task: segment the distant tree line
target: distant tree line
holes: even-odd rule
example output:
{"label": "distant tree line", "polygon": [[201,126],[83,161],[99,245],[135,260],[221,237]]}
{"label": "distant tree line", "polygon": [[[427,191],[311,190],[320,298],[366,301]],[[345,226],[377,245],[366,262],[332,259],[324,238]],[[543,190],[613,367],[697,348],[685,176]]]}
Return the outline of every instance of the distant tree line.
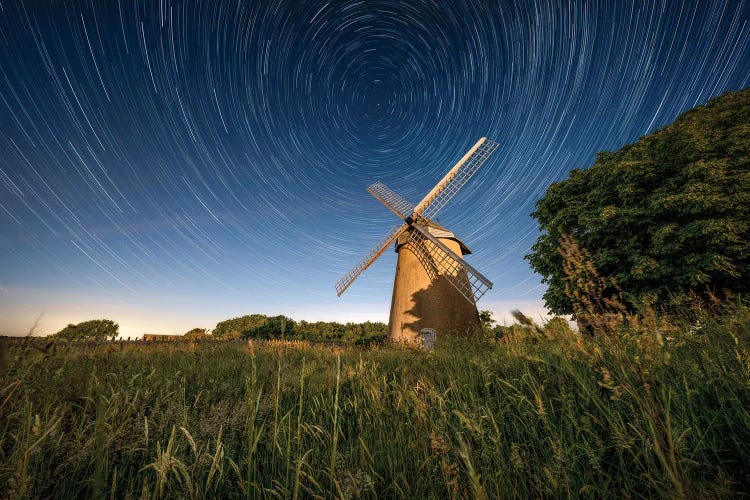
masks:
{"label": "distant tree line", "polygon": [[56,338],[66,340],[109,340],[113,339],[118,335],[119,325],[112,320],[100,319],[82,322],[78,324],[70,324],[52,336]]}
{"label": "distant tree line", "polygon": [[297,321],[283,315],[269,317],[261,314],[251,314],[222,321],[218,323],[212,333],[213,337],[218,337],[254,339],[279,339],[321,341],[334,341],[346,343],[374,343],[383,342],[387,336],[388,326],[383,322],[345,323],[318,321],[319,322]]}
{"label": "distant tree line", "polygon": [[[315,322],[297,321],[284,315],[270,316],[259,314],[250,314],[222,321],[218,323],[212,332],[205,328],[193,328],[183,335],[145,335],[144,340],[155,340],[174,341],[183,338],[187,340],[216,339],[300,340],[316,342],[334,342],[347,344],[366,345],[385,342],[388,331],[388,325],[382,322],[344,323],[320,321]],[[87,321],[77,324],[70,324],[51,337],[64,340],[112,340],[117,337],[119,326],[113,320],[100,319]],[[488,339],[498,340],[529,328],[523,321],[509,326],[499,325],[493,320],[491,311],[480,311],[480,318],[483,336]],[[545,329],[553,325],[557,328],[567,329],[567,321],[557,316],[546,324]]]}
{"label": "distant tree line", "polygon": [[[357,344],[383,343],[387,335],[387,324],[380,322],[349,323],[296,321],[284,315],[270,316],[259,314],[251,314],[220,321],[211,333],[205,328],[193,328],[182,336],[187,339],[219,338],[226,339],[279,339],[317,341],[326,341]],[[111,340],[118,336],[119,325],[112,320],[101,319],[87,321],[77,324],[70,324],[52,336],[59,339],[70,340]]]}

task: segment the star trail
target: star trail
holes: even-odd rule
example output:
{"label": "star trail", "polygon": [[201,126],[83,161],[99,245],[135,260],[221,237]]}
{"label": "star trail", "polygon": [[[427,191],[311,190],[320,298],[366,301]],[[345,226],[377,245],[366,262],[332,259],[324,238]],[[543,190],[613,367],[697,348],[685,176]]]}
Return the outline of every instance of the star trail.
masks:
{"label": "star trail", "polygon": [[300,320],[387,320],[396,253],[388,252],[338,300],[332,285],[374,245],[397,220],[364,189],[379,179],[413,203],[418,201],[481,135],[501,143],[494,156],[441,214],[440,223],[454,231],[475,252],[467,259],[496,284],[478,306],[493,310],[501,321],[506,310],[519,307],[534,314],[541,310],[542,284],[523,259],[538,234],[530,213],[551,182],[565,178],[569,169],[590,167],[598,151],[615,150],[670,122],[679,114],[717,95],[750,85],[750,1],[562,1],[484,2],[366,1],[320,2],[276,0],[259,2],[159,1],[0,1],[0,333],[23,334],[42,313],[41,332],[50,334],[68,323],[105,316],[120,323],[122,335],[180,332],[246,313],[286,314]]}

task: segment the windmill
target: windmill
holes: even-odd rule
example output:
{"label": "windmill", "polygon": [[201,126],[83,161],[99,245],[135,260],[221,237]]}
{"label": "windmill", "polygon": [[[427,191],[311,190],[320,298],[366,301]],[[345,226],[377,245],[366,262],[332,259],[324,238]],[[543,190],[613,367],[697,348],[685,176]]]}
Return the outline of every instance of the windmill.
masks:
{"label": "windmill", "polygon": [[373,184],[366,190],[382,203],[404,222],[392,228],[377,246],[335,284],[338,297],[394,242],[398,254],[389,323],[389,341],[416,345],[421,342],[420,331],[424,328],[432,328],[440,334],[468,335],[480,327],[476,303],[493,284],[461,257],[472,252],[450,231],[432,221],[497,148],[498,144],[482,137],[417,205],[413,205],[379,181]]}

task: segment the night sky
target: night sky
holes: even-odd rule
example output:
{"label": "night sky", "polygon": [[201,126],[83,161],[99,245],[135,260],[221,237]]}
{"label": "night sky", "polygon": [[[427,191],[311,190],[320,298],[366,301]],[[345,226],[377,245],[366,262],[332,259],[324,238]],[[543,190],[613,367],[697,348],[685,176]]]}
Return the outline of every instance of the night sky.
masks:
{"label": "night sky", "polygon": [[541,315],[543,286],[523,258],[538,235],[530,213],[551,182],[565,178],[569,169],[590,167],[598,151],[615,150],[672,121],[680,113],[725,92],[750,86],[750,1],[700,1],[380,1],[308,2],[299,0],[235,1],[0,1],[0,334],[22,334],[42,315],[38,333],[52,333],[68,323],[104,317],[119,322],[123,336],[151,333],[182,333],[193,327],[213,327],[217,321],[246,313],[284,314],[304,320],[387,320],[396,253],[388,251],[338,299],[333,286],[398,220],[364,189],[378,179],[415,204],[482,135],[500,143],[498,151],[440,215],[440,223],[454,231],[475,253],[466,259],[495,283],[478,305],[501,319],[515,306],[535,317]]}

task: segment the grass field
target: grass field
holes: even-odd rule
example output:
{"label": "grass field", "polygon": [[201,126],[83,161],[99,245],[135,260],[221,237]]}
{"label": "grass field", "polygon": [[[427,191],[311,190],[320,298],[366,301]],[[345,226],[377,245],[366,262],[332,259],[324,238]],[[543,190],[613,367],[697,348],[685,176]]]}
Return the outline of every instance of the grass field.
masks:
{"label": "grass field", "polygon": [[0,354],[0,490],[9,497],[107,498],[192,497],[505,497],[554,496],[709,497],[743,495],[750,491],[750,310],[738,307],[715,321],[704,320],[698,332],[673,331],[668,339],[650,328],[623,329],[618,336],[583,338],[566,331],[521,331],[498,342],[443,340],[433,353],[393,349],[233,343],[196,343],[74,345],[6,344]]}

